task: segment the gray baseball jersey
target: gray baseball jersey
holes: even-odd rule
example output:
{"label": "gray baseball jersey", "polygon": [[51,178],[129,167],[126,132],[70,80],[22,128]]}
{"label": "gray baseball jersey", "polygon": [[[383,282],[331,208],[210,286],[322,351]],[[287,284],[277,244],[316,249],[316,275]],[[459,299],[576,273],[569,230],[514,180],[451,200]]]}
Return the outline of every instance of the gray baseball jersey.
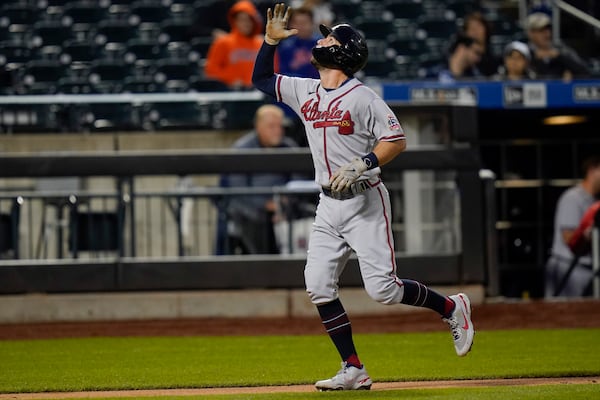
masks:
{"label": "gray baseball jersey", "polygon": [[[276,89],[277,100],[290,106],[303,120],[315,167],[315,181],[322,186],[327,186],[331,175],[340,167],[349,163],[355,157],[363,156],[371,152],[377,141],[392,141],[404,139],[404,133],[398,120],[386,103],[372,90],[364,85],[356,78],[351,79],[335,90],[327,91],[320,85],[320,80],[290,77],[277,74]],[[365,172],[366,179],[375,175],[381,171],[378,168]]]}
{"label": "gray baseball jersey", "polygon": [[[388,192],[379,177],[379,167],[366,172],[359,180],[368,182],[369,189],[349,199],[340,200],[321,194],[309,243],[305,276],[306,289],[314,304],[323,304],[338,298],[338,280],[352,251],[356,252],[367,293],[377,301],[387,304],[399,303],[403,296],[403,285],[397,277],[391,223],[392,216]],[[275,88],[277,99],[289,105],[303,119],[315,169],[315,179],[322,187],[327,187],[331,176],[337,169],[351,162],[353,158],[363,156],[372,151],[378,141],[405,140],[404,132],[394,113],[378,95],[355,78],[350,79],[337,89],[326,91],[317,80],[277,75]]]}

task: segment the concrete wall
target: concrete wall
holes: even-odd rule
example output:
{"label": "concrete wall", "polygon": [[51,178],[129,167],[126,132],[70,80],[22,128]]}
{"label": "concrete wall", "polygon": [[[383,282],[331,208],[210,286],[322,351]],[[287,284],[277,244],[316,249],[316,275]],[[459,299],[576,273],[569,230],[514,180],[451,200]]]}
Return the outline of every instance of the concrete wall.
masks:
{"label": "concrete wall", "polygon": [[[161,292],[60,294],[9,295],[0,297],[0,323],[52,322],[59,321],[83,321],[128,320],[219,317],[229,318],[242,317],[295,317],[314,316],[316,311],[304,290],[242,290],[241,291]],[[343,288],[340,292],[340,296],[348,312],[352,315],[386,315],[418,311],[423,309],[402,305],[386,306],[373,301],[362,288]],[[440,287],[434,288],[446,295],[462,292],[469,294],[473,305],[480,304],[484,301],[484,288],[478,285],[457,287]]]}

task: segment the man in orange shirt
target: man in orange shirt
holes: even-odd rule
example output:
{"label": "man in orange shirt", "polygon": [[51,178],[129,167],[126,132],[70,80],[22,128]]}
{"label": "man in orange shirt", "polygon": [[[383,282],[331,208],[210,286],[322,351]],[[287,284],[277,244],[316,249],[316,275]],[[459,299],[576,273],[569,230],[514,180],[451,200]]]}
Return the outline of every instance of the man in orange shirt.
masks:
{"label": "man in orange shirt", "polygon": [[228,12],[228,18],[231,28],[231,32],[215,39],[208,51],[205,68],[206,77],[221,81],[233,89],[245,89],[252,88],[251,78],[257,53],[263,43],[263,38],[261,34],[263,21],[252,1],[243,0],[234,4]]}

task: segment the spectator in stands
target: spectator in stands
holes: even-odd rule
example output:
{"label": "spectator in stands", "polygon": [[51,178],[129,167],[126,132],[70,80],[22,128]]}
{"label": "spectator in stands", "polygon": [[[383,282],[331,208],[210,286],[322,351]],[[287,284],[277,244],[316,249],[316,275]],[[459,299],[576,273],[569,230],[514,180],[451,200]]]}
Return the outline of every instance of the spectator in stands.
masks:
{"label": "spectator in stands", "polygon": [[231,28],[231,32],[217,37],[210,47],[207,56],[205,68],[205,75],[209,78],[219,80],[233,89],[248,89],[252,87],[251,78],[256,55],[262,43],[262,19],[252,1],[242,0],[233,5],[228,12],[228,18]]}
{"label": "spectator in stands", "polygon": [[298,29],[298,34],[281,43],[277,50],[279,54],[280,64],[280,73],[290,76],[313,78],[317,79],[319,76],[317,71],[311,62],[312,54],[312,50],[320,36],[317,35],[314,29],[313,14],[311,9],[302,7],[293,10],[288,25],[290,29]]}
{"label": "spectator in stands", "polygon": [[306,9],[311,10],[313,14],[313,20],[315,29],[321,24],[323,24],[327,26],[331,26],[335,18],[335,13],[333,12],[331,4],[326,0],[293,0],[290,6],[294,9],[302,8]]}
{"label": "spectator in stands", "polygon": [[480,60],[477,64],[477,67],[481,74],[485,76],[493,76],[497,71],[500,64],[498,57],[492,53],[492,49],[490,45],[491,28],[489,23],[482,14],[481,12],[476,11],[465,16],[462,31],[463,34],[476,40],[482,47],[482,55]]}
{"label": "spectator in stands", "polygon": [[528,38],[532,56],[532,60],[531,67],[539,78],[559,78],[565,80],[570,80],[575,77],[585,77],[589,75],[589,71],[585,63],[577,54],[574,50],[565,45],[559,45],[552,42],[552,32],[551,19],[548,14],[541,12],[535,12],[528,16],[526,25]]}
{"label": "spectator in stands", "polygon": [[531,61],[531,54],[529,48],[525,43],[518,41],[513,41],[506,46],[504,50],[504,64],[498,68],[498,74],[494,75],[495,79],[506,80],[514,80],[535,79],[535,75],[529,66]]}
{"label": "spectator in stands", "polygon": [[[219,232],[220,249],[217,249],[218,254],[274,254],[279,253],[273,229],[274,218],[276,217],[277,205],[271,194],[234,196],[226,203],[226,216],[228,220],[226,232]],[[297,147],[296,143],[290,138],[284,136],[283,120],[284,116],[283,110],[275,105],[267,104],[258,108],[255,115],[254,130],[239,138],[232,147],[236,149],[249,149],[284,148]],[[289,174],[275,173],[258,173],[254,174],[231,174],[221,177],[221,185],[227,187],[258,187],[267,188],[284,185],[292,178]]]}
{"label": "spectator in stands", "polygon": [[452,83],[460,79],[476,79],[482,76],[476,65],[480,60],[483,53],[483,48],[481,44],[474,39],[459,32],[453,40],[449,48],[449,55],[446,64],[438,67],[434,72],[440,83]]}
{"label": "spectator in stands", "polygon": [[[553,296],[561,283],[574,259],[574,255],[568,244],[572,239],[586,211],[597,200],[600,193],[600,156],[593,156],[584,160],[583,167],[584,178],[582,182],[566,190],[560,197],[557,204],[554,221],[554,231],[551,255],[546,264],[545,279],[545,297]],[[590,255],[588,250],[587,253],[578,258],[575,266],[559,296],[580,296],[590,294],[589,284],[592,276]],[[589,232],[585,233],[589,240]]]}

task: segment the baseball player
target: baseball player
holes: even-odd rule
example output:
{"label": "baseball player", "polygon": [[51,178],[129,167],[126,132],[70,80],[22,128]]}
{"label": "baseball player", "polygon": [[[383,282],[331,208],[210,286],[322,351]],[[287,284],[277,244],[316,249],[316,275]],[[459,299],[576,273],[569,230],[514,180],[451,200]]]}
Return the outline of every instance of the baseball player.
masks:
{"label": "baseball player", "polygon": [[315,178],[321,189],[315,220],[310,238],[305,274],[305,285],[311,300],[316,306],[324,326],[342,359],[342,367],[333,378],[316,382],[317,390],[347,390],[370,389],[372,381],[360,360],[354,345],[350,321],[338,296],[338,280],[352,251],[356,253],[366,291],[375,300],[384,304],[402,303],[431,309],[439,313],[451,328],[456,353],[462,357],[470,351],[474,335],[469,297],[462,293],[446,297],[418,282],[397,277],[391,223],[392,214],[388,192],[380,178],[380,168],[402,152],[406,146],[405,135],[395,115],[379,96],[353,76],[367,63],[368,51],[364,38],[349,24],[340,24],[331,28],[321,25],[322,37],[312,51],[312,62],[319,71],[320,79],[298,78],[275,74],[273,64],[276,47],[280,41],[296,33],[295,29],[286,28],[291,9],[277,3],[272,10],[268,8],[265,39],[257,56],[252,83],[259,89],[291,107],[303,121],[315,168]]}

